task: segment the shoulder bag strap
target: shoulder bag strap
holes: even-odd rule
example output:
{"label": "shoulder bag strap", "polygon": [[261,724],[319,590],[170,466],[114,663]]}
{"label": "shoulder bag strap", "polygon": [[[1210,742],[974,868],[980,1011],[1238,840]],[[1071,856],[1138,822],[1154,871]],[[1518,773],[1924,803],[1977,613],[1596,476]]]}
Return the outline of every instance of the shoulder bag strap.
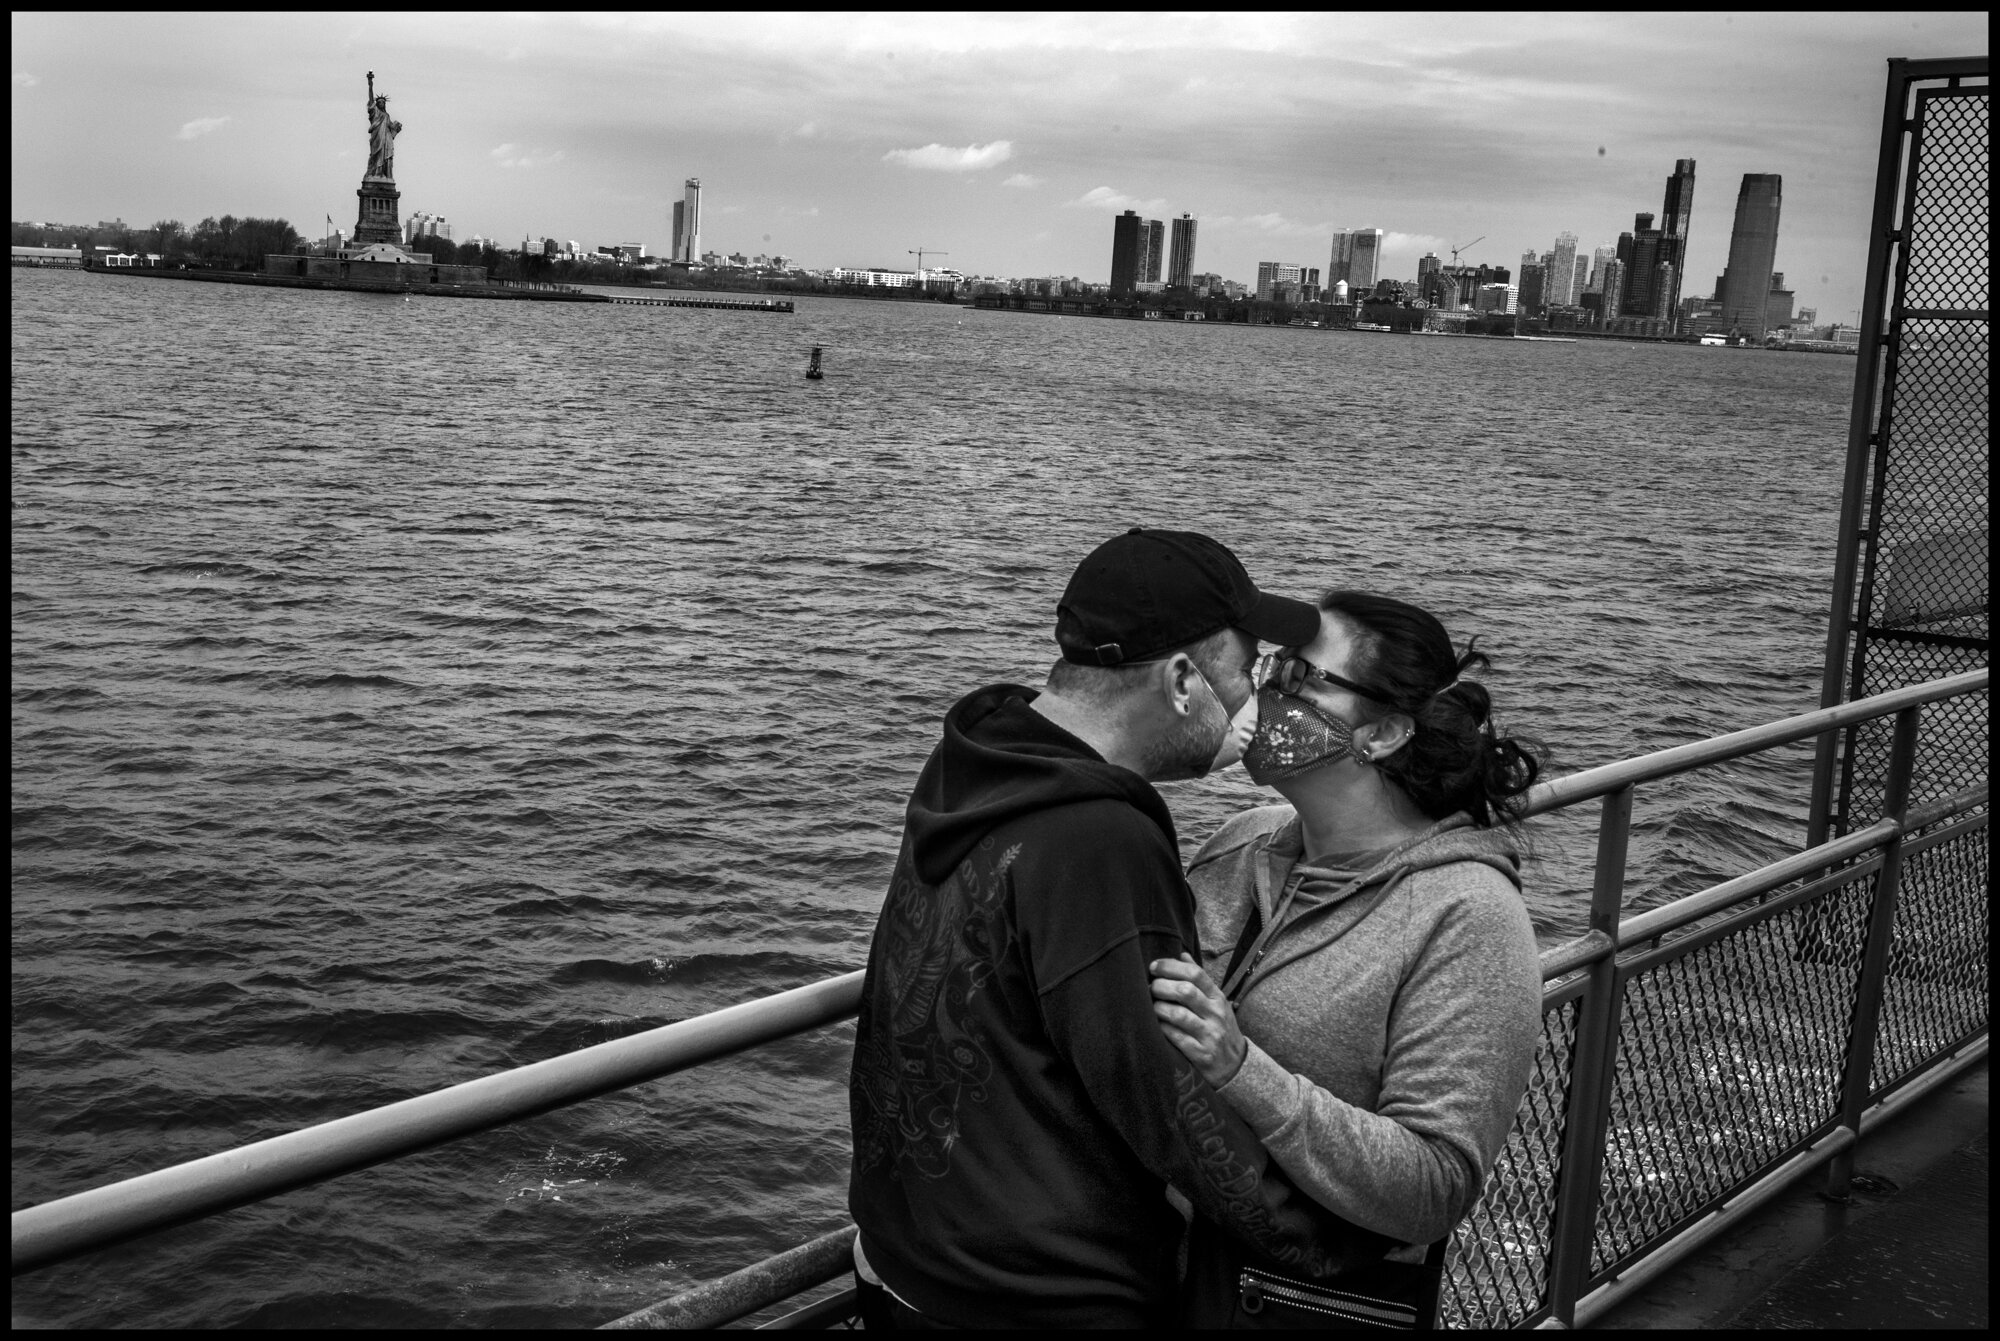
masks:
{"label": "shoulder bag strap", "polygon": [[1253,897],[1246,921],[1223,974],[1222,980],[1225,984],[1234,976],[1256,941],[1262,922],[1261,911]]}

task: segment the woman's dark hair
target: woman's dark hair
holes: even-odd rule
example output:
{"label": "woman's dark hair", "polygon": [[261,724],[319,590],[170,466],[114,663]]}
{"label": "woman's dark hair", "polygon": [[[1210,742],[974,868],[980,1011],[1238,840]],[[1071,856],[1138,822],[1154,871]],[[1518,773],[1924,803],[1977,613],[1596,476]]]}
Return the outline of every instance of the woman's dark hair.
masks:
{"label": "woman's dark hair", "polygon": [[1399,785],[1425,814],[1438,820],[1463,809],[1481,827],[1519,823],[1524,795],[1545,769],[1549,752],[1533,738],[1499,735],[1491,720],[1491,698],[1486,688],[1466,673],[1490,665],[1490,659],[1471,644],[1459,655],[1442,623],[1429,613],[1395,598],[1336,588],[1319,599],[1320,609],[1345,617],[1358,634],[1348,675],[1382,696],[1368,711],[1371,722],[1394,712],[1410,716],[1416,729],[1405,746],[1377,762],[1375,768]]}

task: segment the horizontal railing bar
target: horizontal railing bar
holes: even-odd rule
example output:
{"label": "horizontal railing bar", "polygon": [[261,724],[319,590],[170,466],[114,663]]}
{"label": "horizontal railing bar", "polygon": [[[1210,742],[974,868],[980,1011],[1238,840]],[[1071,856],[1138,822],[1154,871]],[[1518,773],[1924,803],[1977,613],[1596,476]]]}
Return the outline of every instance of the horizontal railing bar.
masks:
{"label": "horizontal railing bar", "polygon": [[1941,1054],[1924,1070],[1900,1082],[1863,1115],[1861,1134],[1866,1137],[1883,1122],[1889,1120],[1975,1064],[1986,1059],[1990,1052],[1990,1026],[1982,1026],[1975,1037]]}
{"label": "horizontal railing bar", "polygon": [[1699,950],[1718,940],[1737,935],[1748,929],[1789,913],[1804,903],[1815,901],[1838,887],[1875,876],[1885,862],[1879,853],[1841,868],[1779,896],[1738,907],[1727,916],[1663,944],[1655,942],[1647,948],[1632,947],[1620,964],[1627,976],[1637,976]]}
{"label": "horizontal railing bar", "polygon": [[737,1320],[834,1279],[852,1269],[857,1226],[850,1223],[768,1259],[692,1287],[676,1295],[601,1325],[599,1329],[709,1329]]}
{"label": "horizontal railing bar", "polygon": [[[1989,70],[1989,57],[1982,55],[1974,57],[1911,58],[1891,60],[1892,80],[1899,72],[1904,86],[1902,92],[1906,98],[1911,84],[1953,77],[1985,77]],[[1986,84],[1968,84],[1948,89],[1927,90],[1940,95],[1958,95],[1984,93]]]}
{"label": "horizontal railing bar", "polygon": [[858,1010],[863,972],[847,974],[121,1181],[12,1213],[13,1273],[20,1273],[141,1235],[268,1197],[663,1076],[752,1047],[846,1019]]}
{"label": "horizontal railing bar", "polygon": [[1649,940],[1756,895],[1762,894],[1884,844],[1904,829],[1894,819],[1883,819],[1867,828],[1784,859],[1670,903],[1634,915],[1623,922],[1618,932],[1620,950]]}
{"label": "horizontal railing bar", "polygon": [[[1613,953],[1634,948],[1688,921],[1711,916],[1817,869],[1854,855],[1837,849],[1857,839],[1863,849],[1884,842],[1883,838],[1868,838],[1868,829],[1670,904],[1638,914],[1622,926],[1619,943],[1615,948],[1599,933],[1591,933],[1542,952],[1541,961],[1545,983]],[[1880,857],[1847,866],[1776,901],[1758,904],[1754,910],[1756,917],[1719,924],[1712,930],[1719,934],[1733,932],[1749,922],[1780,914],[1828,889],[1872,873],[1880,864]],[[1904,831],[1935,823],[1984,802],[1986,787],[1970,788],[1912,812]],[[1936,847],[1988,822],[1989,816],[1978,813],[1937,831],[1905,841],[1905,857]],[[1626,963],[1627,971],[1639,971],[1670,955],[1643,955]],[[1684,909],[1688,915],[1663,928],[1646,919]],[[1557,1004],[1545,995],[1544,1010]],[[1689,907],[1700,899],[1711,906]],[[1713,939],[1704,932],[1701,940]]]}
{"label": "horizontal railing bar", "polygon": [[1982,668],[1922,684],[1911,686],[1700,741],[1593,768],[1534,787],[1527,795],[1523,814],[1534,815],[1604,796],[1620,789],[1817,736],[1824,732],[1906,709],[1987,688],[1991,669]]}
{"label": "horizontal railing bar", "polygon": [[1542,998],[1542,1011],[1545,1016],[1575,1001],[1587,993],[1591,981],[1589,975],[1581,973],[1573,973],[1560,983],[1545,983]]}
{"label": "horizontal railing bar", "polygon": [[1922,852],[1982,827],[1990,825],[1991,817],[1989,813],[1980,812],[1966,815],[1952,823],[1940,828],[1934,828],[1918,837],[1905,839],[1903,851],[1906,857]]}
{"label": "horizontal railing bar", "polygon": [[1970,651],[1986,651],[1991,643],[1987,637],[1946,633],[1915,627],[1870,625],[1861,630],[1871,641],[1888,641],[1920,646],[1938,646]]}
{"label": "horizontal railing bar", "polygon": [[1989,802],[1990,784],[1983,782],[1946,797],[1913,806],[1909,809],[1905,823],[1906,832],[1912,832],[1935,823],[1942,819]]}
{"label": "horizontal railing bar", "polygon": [[1592,931],[1543,952],[1540,957],[1541,972],[1544,983],[1587,966],[1616,952],[1618,945],[1609,935],[1601,931]]}
{"label": "horizontal railing bar", "polygon": [[758,1330],[831,1330],[843,1323],[859,1319],[860,1307],[858,1286],[850,1286],[814,1303],[761,1325]]}

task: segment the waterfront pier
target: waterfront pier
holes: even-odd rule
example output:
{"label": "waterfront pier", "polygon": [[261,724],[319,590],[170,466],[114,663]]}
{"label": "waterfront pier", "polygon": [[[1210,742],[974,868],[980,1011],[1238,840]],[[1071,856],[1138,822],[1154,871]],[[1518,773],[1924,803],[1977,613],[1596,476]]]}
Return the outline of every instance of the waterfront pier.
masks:
{"label": "waterfront pier", "polygon": [[790,313],[795,310],[792,300],[761,300],[741,301],[713,299],[658,298],[611,295],[607,300],[616,304],[661,307],[693,308]]}

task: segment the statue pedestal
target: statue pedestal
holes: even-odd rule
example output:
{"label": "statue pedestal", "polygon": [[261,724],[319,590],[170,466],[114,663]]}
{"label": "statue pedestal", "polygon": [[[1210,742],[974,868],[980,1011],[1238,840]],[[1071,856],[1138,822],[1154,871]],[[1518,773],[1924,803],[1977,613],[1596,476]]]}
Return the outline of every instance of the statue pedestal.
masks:
{"label": "statue pedestal", "polygon": [[357,193],[359,200],[359,214],[353,237],[354,244],[362,246],[374,243],[402,244],[398,202],[401,197],[392,178],[365,176]]}

